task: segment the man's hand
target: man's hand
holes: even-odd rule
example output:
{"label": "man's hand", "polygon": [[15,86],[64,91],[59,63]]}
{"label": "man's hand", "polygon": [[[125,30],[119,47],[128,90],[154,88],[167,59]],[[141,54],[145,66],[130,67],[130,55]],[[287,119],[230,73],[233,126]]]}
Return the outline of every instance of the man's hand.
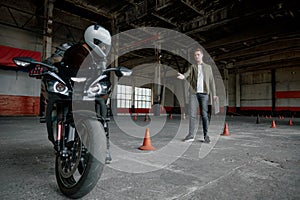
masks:
{"label": "man's hand", "polygon": [[183,80],[185,77],[183,74],[179,73],[178,74],[177,78]]}
{"label": "man's hand", "polygon": [[214,101],[216,101],[218,98],[218,96],[213,96]]}

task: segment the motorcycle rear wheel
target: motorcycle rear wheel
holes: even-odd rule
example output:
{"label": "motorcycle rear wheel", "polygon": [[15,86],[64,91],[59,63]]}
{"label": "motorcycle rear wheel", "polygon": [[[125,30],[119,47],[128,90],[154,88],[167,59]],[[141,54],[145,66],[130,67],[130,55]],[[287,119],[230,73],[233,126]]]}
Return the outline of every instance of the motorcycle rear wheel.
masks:
{"label": "motorcycle rear wheel", "polygon": [[[74,142],[73,141],[69,147],[68,145],[68,151],[70,152],[67,157],[63,157],[60,153],[56,156],[55,167],[56,179],[59,187],[62,193],[68,197],[73,198],[80,198],[84,196],[90,192],[94,188],[98,181],[103,171],[104,163],[96,159],[85,146],[82,141],[79,135],[76,130]],[[82,121],[80,129],[81,131],[85,132],[91,141],[93,140],[93,135],[99,133],[99,126],[102,126],[98,121],[94,120],[87,120]]]}

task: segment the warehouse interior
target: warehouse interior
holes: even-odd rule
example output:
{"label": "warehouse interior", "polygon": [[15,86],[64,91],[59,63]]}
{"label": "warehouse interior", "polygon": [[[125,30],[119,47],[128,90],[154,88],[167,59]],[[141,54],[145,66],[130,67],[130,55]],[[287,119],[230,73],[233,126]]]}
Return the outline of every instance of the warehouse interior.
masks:
{"label": "warehouse interior", "polygon": [[[88,25],[97,23],[109,30],[114,35],[133,29],[145,27],[159,27],[180,32],[198,42],[207,52],[213,60],[221,75],[225,86],[226,94],[225,110],[231,114],[264,114],[298,116],[300,112],[300,56],[299,1],[293,0],[260,1],[256,0],[180,0],[176,1],[166,0],[104,0],[100,1],[82,0],[29,0],[25,1],[7,0],[0,0],[0,44],[2,52],[19,50],[41,59],[47,58],[60,43],[67,42],[81,42],[84,30]],[[1,56],[1,82],[0,107],[1,115],[29,115],[36,114],[39,107],[39,80],[27,80],[5,56]],[[157,51],[150,49],[143,49],[130,52],[118,58],[117,64],[130,68],[147,63],[157,63],[170,66],[177,71],[184,71],[188,65],[187,61],[175,55],[171,52]],[[143,36],[136,38],[131,38],[134,43],[153,39],[155,35],[145,32]],[[178,106],[174,97],[166,99],[164,104],[171,108]],[[17,112],[20,108],[8,103],[18,101],[26,108],[24,112]],[[178,48],[187,54],[190,50],[191,46],[185,45]],[[155,103],[157,92],[153,94],[151,104]],[[149,77],[154,77],[153,73],[149,73]]]}
{"label": "warehouse interior", "polygon": [[[82,189],[83,199],[105,199],[122,200],[145,199],[172,200],[203,199],[279,199],[300,199],[300,128],[300,30],[299,26],[300,0],[22,0],[0,0],[0,158],[0,193],[1,199],[29,199],[33,200],[50,199],[64,200],[68,197],[61,189],[59,174],[63,156],[72,161],[63,171],[70,185],[76,182],[73,172],[84,176],[88,182],[79,182],[71,190]],[[41,62],[53,53],[60,44],[68,42],[82,43],[84,30],[91,24],[99,24],[111,32],[113,45],[107,62],[111,67],[124,66],[133,70],[132,76],[119,78],[111,74],[111,81],[115,87],[108,101],[110,116],[104,120],[99,115],[90,117],[93,113],[79,110],[84,119],[77,121],[75,109],[55,105],[57,109],[51,109],[44,118],[43,112],[41,79],[30,78],[28,71],[17,67],[12,57],[30,57]],[[186,71],[192,62],[194,47],[200,44],[204,51],[204,62],[212,65],[214,77],[218,84],[216,88],[219,99],[219,112],[215,110],[210,111],[208,132],[211,142],[205,142],[204,117],[197,116],[194,138],[186,140],[190,130],[192,118],[188,111],[188,91],[184,81],[177,79],[177,73]],[[106,147],[110,147],[112,161],[103,167],[96,168],[89,165],[83,170],[82,160],[95,149],[99,149],[103,159],[108,155]],[[49,132],[62,144],[62,155],[49,140]],[[91,134],[93,143],[92,148],[84,142]],[[82,132],[82,127],[86,130],[79,140],[75,136]],[[96,180],[93,175],[101,172],[101,177]],[[94,104],[89,104],[90,110],[94,111]],[[86,190],[86,183],[94,188]],[[86,126],[85,119],[93,124]],[[70,146],[73,153],[66,152]],[[150,146],[150,151],[141,148]],[[94,163],[96,159],[87,159]],[[74,149],[72,144],[79,144]]]}

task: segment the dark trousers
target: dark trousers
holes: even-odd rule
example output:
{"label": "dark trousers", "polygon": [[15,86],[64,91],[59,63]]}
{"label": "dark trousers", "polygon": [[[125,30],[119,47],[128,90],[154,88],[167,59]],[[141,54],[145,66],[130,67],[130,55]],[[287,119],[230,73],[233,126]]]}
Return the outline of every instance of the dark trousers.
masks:
{"label": "dark trousers", "polygon": [[189,129],[189,135],[194,137],[197,131],[198,130],[195,130],[197,119],[197,115],[198,105],[200,108],[200,112],[202,121],[203,133],[205,138],[208,134],[209,119],[208,116],[208,95],[206,94],[198,93],[196,94],[190,94],[190,99],[189,103],[190,107]]}

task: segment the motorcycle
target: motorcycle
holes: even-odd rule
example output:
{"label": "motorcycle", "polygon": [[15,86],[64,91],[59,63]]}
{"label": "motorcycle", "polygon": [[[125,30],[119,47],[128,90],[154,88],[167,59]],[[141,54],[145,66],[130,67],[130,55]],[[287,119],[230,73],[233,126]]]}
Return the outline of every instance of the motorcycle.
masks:
{"label": "motorcycle", "polygon": [[104,70],[100,73],[96,66],[91,66],[82,73],[78,73],[76,77],[72,77],[67,80],[61,77],[58,66],[35,61],[35,60],[29,57],[16,57],[12,59],[16,65],[21,68],[28,71],[30,77],[41,78],[45,85],[47,95],[49,99],[47,106],[46,119],[48,135],[53,143],[56,154],[55,165],[55,171],[57,183],[62,193],[68,197],[73,198],[79,198],[84,196],[90,192],[97,183],[100,177],[105,163],[109,163],[111,160],[109,149],[109,134],[108,123],[109,119],[106,115],[107,109],[106,102],[111,92],[112,85],[110,81],[110,73],[114,72],[117,77],[130,76],[132,71],[124,67],[109,68]]}

